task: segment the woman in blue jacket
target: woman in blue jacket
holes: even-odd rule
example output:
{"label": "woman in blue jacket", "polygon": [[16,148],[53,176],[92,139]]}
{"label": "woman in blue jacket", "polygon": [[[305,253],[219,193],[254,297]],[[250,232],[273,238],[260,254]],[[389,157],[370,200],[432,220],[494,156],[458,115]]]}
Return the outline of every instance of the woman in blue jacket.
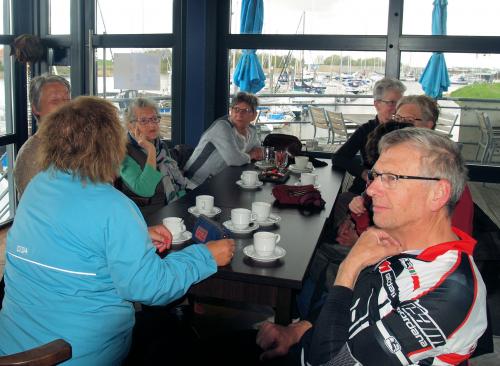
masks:
{"label": "woman in blue jacket", "polygon": [[[110,102],[94,97],[79,97],[51,114],[38,131],[42,139],[41,172],[35,176],[25,191],[7,238],[5,277],[5,295],[0,316],[0,354],[10,354],[30,349],[61,337],[72,345],[73,356],[68,365],[109,365],[120,364],[127,354],[130,345],[134,318],[133,301],[152,305],[166,304],[182,296],[192,284],[200,281],[217,271],[217,266],[229,263],[234,251],[234,241],[223,240],[203,245],[193,245],[160,259],[157,254],[144,220],[136,205],[112,185],[126,152],[125,134],[120,124],[116,109]],[[169,233],[160,227],[151,230],[161,251],[169,245]]]}

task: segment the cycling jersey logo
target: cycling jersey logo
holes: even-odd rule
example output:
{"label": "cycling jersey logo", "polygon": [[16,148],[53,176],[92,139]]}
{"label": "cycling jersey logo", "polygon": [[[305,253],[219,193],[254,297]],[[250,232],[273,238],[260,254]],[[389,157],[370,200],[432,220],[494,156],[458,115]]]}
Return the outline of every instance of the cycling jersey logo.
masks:
{"label": "cycling jersey logo", "polygon": [[384,338],[384,343],[391,353],[395,354],[401,350],[401,346],[400,343],[393,337],[391,336],[385,339]]}
{"label": "cycling jersey logo", "polygon": [[385,260],[385,261],[381,263],[378,267],[379,273],[383,274],[388,272],[392,271],[391,264],[389,261]]}
{"label": "cycling jersey logo", "polygon": [[407,258],[402,258],[402,262],[405,267],[409,272],[412,279],[413,285],[413,289],[414,291],[420,288],[420,284],[419,277],[412,262]]}
{"label": "cycling jersey logo", "polygon": [[422,306],[421,306],[417,300],[416,302],[405,304],[396,309],[401,317],[404,323],[419,344],[423,347],[431,346],[434,348],[444,345],[446,342],[446,338],[444,334],[429,314],[428,310]]}
{"label": "cycling jersey logo", "polygon": [[390,262],[386,260],[386,261],[382,262],[378,267],[380,275],[381,273],[383,286],[393,306],[396,307],[397,303],[398,287],[396,283],[396,277]]}

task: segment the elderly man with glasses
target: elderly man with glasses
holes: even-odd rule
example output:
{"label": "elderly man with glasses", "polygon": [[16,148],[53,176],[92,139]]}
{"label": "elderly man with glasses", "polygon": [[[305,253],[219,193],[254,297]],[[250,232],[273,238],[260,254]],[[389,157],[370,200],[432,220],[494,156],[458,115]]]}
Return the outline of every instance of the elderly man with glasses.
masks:
{"label": "elderly man with glasses", "polygon": [[136,98],[128,105],[126,116],[128,131],[127,155],[121,166],[120,173],[121,181],[116,185],[137,204],[144,216],[155,211],[185,194],[185,189],[191,189],[196,186],[184,177],[175,160],[171,157],[166,143],[159,138],[160,129],[159,124],[161,120],[156,102],[145,98]]}
{"label": "elderly man with glasses", "polygon": [[215,175],[228,166],[240,166],[248,163],[252,160],[262,160],[263,156],[261,145],[256,128],[250,123],[257,118],[257,112],[258,100],[256,96],[243,92],[239,92],[232,100],[229,115],[224,116],[216,120],[202,136],[191,157],[186,164],[185,169],[185,176],[198,185],[202,183],[211,175]]}
{"label": "elderly man with glasses", "polygon": [[476,240],[451,225],[451,214],[464,189],[467,172],[456,143],[431,130],[419,128],[406,128],[389,133],[382,138],[379,144],[380,157],[367,175],[371,182],[367,190],[373,201],[374,221],[376,226],[364,232],[342,263],[327,299],[318,315],[286,327],[268,323],[263,324],[257,338],[258,344],[265,349],[264,358],[286,353],[292,345],[301,341],[302,360],[309,365],[408,365],[412,364],[457,365],[468,359],[474,351],[477,341],[486,328],[486,289],[472,256]]}

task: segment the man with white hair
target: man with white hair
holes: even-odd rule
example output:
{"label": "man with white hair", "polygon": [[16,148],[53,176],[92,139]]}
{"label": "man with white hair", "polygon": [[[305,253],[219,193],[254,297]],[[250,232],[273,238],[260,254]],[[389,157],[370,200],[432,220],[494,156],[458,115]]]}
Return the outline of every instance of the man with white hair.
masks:
{"label": "man with white hair", "polygon": [[302,348],[302,362],[309,365],[409,365],[413,364],[456,365],[468,359],[474,351],[477,341],[486,328],[486,289],[472,256],[476,241],[451,225],[451,213],[464,188],[467,172],[456,144],[448,139],[431,130],[419,128],[407,128],[389,133],[382,138],[379,144],[380,157],[368,173],[369,183],[367,193],[372,197],[375,227],[364,232],[341,264],[337,276],[319,316],[300,321],[287,327],[266,323],[262,326],[257,337],[257,343],[264,349],[263,358],[286,354],[292,345],[300,341]]}

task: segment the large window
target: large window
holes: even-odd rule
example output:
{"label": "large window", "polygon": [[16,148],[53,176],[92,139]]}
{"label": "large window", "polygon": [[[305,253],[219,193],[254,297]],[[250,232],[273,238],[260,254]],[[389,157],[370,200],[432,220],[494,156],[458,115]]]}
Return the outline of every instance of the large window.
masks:
{"label": "large window", "polygon": [[[500,29],[497,25],[500,11],[500,2],[489,0],[475,0],[472,2],[469,0],[449,0],[447,8],[447,35],[454,35],[479,36],[500,36]],[[431,35],[431,16],[433,8],[433,1],[419,0],[404,0],[403,34]]]}
{"label": "large window", "polygon": [[160,124],[161,138],[171,140],[172,77],[172,49],[133,49],[113,48],[111,49],[96,49],[97,77],[97,91],[99,96],[110,98],[123,114],[131,99],[141,96],[155,100],[158,104],[162,118]]}
{"label": "large window", "polygon": [[129,0],[96,0],[96,14],[97,18],[96,29],[96,33],[101,34],[133,34],[172,33],[173,5],[173,0],[147,0],[143,1]]}
{"label": "large window", "polygon": [[[264,0],[265,12],[263,30],[263,34],[350,34],[363,35],[386,34],[389,0],[358,0],[354,2],[350,0]],[[231,33],[236,34],[240,33],[240,17],[242,0],[233,0],[231,4]]]}

